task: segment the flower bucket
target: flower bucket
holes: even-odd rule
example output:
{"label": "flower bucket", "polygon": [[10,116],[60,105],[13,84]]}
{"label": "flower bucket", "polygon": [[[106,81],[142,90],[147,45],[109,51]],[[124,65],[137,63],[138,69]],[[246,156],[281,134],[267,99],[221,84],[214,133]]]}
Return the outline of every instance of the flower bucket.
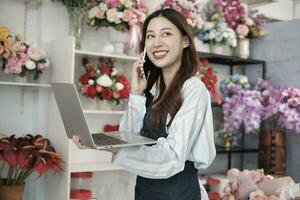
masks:
{"label": "flower bucket", "polygon": [[20,185],[13,186],[5,185],[0,185],[0,199],[3,200],[22,200],[25,184]]}
{"label": "flower bucket", "polygon": [[248,58],[250,55],[250,40],[248,39],[238,39],[237,46],[235,51],[235,55],[240,57],[243,58]]}
{"label": "flower bucket", "polygon": [[222,55],[223,53],[223,45],[217,45],[219,44],[215,45],[211,45],[210,43],[209,48],[211,53],[216,54]]}
{"label": "flower bucket", "polygon": [[111,42],[114,47],[114,53],[119,54],[124,54],[124,48],[125,44],[128,40],[128,31],[118,31],[112,27],[108,27],[107,29],[108,31],[108,38],[110,42]]}
{"label": "flower bucket", "polygon": [[278,175],[280,176],[285,175],[286,167],[286,140],[284,132],[267,131],[259,134],[259,148],[258,163],[258,167],[264,169],[265,174],[271,174]]}

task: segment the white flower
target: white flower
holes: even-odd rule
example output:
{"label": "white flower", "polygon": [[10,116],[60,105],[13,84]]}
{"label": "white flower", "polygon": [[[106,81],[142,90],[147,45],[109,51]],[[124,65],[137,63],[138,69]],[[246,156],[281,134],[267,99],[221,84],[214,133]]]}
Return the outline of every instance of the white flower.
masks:
{"label": "white flower", "polygon": [[36,64],[32,61],[30,60],[25,63],[25,67],[29,70],[32,70],[36,68]]}
{"label": "white flower", "polygon": [[107,18],[107,19],[109,22],[113,22],[117,20],[118,18],[118,12],[116,8],[114,8],[107,10],[106,14]]}
{"label": "white flower", "polygon": [[98,13],[99,8],[100,7],[96,6],[94,7],[89,11],[88,16],[89,18],[93,18],[96,17],[97,11]]}
{"label": "white flower", "polygon": [[116,76],[120,73],[118,69],[117,68],[113,68],[111,74],[112,76]]}
{"label": "white flower", "polygon": [[94,85],[95,81],[92,79],[91,78],[88,82],[89,85]]}
{"label": "white flower", "polygon": [[228,38],[229,37],[229,33],[225,32],[222,33],[224,34],[222,34],[224,38]]}
{"label": "white flower", "polygon": [[102,2],[99,6],[102,11],[106,11],[108,9],[106,4]]}
{"label": "white flower", "polygon": [[113,83],[109,76],[105,74],[103,75],[97,79],[96,83],[97,81],[97,85],[98,84],[101,86],[106,87],[110,87]]}
{"label": "white flower", "polygon": [[122,83],[118,82],[117,81],[116,86],[117,90],[119,91],[123,89],[124,89],[124,85]]}
{"label": "white flower", "polygon": [[216,35],[215,32],[210,32],[208,35],[208,39],[211,40],[213,40],[214,39]]}
{"label": "white flower", "polygon": [[245,76],[241,76],[240,83],[243,84],[248,82],[248,78]]}

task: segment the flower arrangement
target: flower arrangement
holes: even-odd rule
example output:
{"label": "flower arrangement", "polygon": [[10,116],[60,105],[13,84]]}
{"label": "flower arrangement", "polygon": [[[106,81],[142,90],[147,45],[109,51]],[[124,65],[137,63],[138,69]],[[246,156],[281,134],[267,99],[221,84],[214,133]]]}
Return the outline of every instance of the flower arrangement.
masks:
{"label": "flower arrangement", "polygon": [[120,70],[114,67],[111,59],[103,58],[99,58],[99,63],[96,65],[89,63],[88,58],[83,58],[82,62],[85,69],[85,73],[81,75],[79,80],[80,82],[81,94],[89,98],[93,99],[97,98],[101,100],[105,100],[118,105],[121,101],[128,99],[130,90],[130,84],[128,80],[120,71]]}
{"label": "flower arrangement", "polygon": [[199,0],[188,0],[184,1],[178,0],[164,0],[164,1],[157,9],[170,8],[174,9],[183,14],[192,30],[194,35],[196,35],[202,28],[204,23],[202,19],[201,13],[200,2]]}
{"label": "flower arrangement", "polygon": [[262,118],[264,121],[262,128],[267,130],[280,131],[285,129],[290,130],[296,133],[300,133],[300,90],[296,88],[288,87],[286,88],[273,85],[269,82],[260,78],[257,83],[256,88],[261,91],[263,110],[262,114]]}
{"label": "flower arrangement", "polygon": [[205,19],[206,19],[203,27],[201,31],[197,36],[200,40],[206,43],[213,45],[219,45],[217,44],[225,45],[231,47],[236,47],[237,45],[236,35],[233,29],[229,28],[226,23],[225,19],[222,15],[222,14],[223,13],[213,9],[210,4],[207,4],[205,8],[204,7],[205,13]]}
{"label": "flower arrangement", "polygon": [[250,84],[248,80],[247,76],[238,74],[233,74],[235,75],[231,75],[220,82],[220,89],[221,93],[225,96],[231,96],[236,93],[237,90],[242,89],[246,89],[246,90],[250,89]]}
{"label": "flower arrangement", "polygon": [[210,94],[215,101],[219,104],[223,103],[222,102],[222,101],[216,90],[216,85],[218,81],[218,77],[215,75],[213,70],[211,66],[210,68],[208,65],[208,61],[209,60],[205,59],[203,60],[202,61],[203,67],[200,72],[201,75],[201,79],[207,88],[209,90]]}
{"label": "flower arrangement", "polygon": [[[61,164],[63,162],[60,155],[54,151],[55,150],[48,139],[40,135],[33,136],[29,134],[18,138],[13,135],[9,137],[2,137],[0,140],[0,164],[2,163],[1,169],[2,173],[2,178],[0,172],[0,185],[18,185],[23,184],[28,176],[34,172],[38,172],[38,177],[40,177],[48,171],[52,170],[56,172],[62,172]],[[3,169],[7,169],[7,173],[5,174]]]}
{"label": "flower arrangement", "polygon": [[238,38],[244,39],[245,38],[254,38],[263,36],[265,33],[263,26],[266,20],[264,15],[258,12],[258,10],[252,9],[248,9],[246,5],[244,4],[239,0],[215,0],[213,4],[213,9],[222,12],[226,22],[229,27],[233,29],[236,33]]}
{"label": "flower arrangement", "polygon": [[241,171],[235,168],[228,170],[227,174],[228,182],[225,186],[223,191],[224,193],[222,200],[237,200],[241,199],[260,200],[273,200],[290,199],[298,192],[299,188],[297,191],[293,191],[292,187],[294,186],[299,187],[290,177],[286,176],[287,177],[274,178],[273,176],[264,174],[263,170],[256,169],[254,170],[245,170]]}
{"label": "flower arrangement", "polygon": [[265,80],[260,79],[255,86],[256,90],[251,90],[239,89],[230,97],[226,97],[222,107],[224,115],[224,127],[225,131],[232,132],[236,131],[243,127],[246,133],[256,132],[260,127],[264,130],[275,131],[289,130],[300,134],[300,90],[296,88],[275,86]]}
{"label": "flower arrangement", "polygon": [[224,116],[224,128],[226,132],[233,133],[237,131],[243,126],[245,133],[249,133],[256,132],[260,127],[262,112],[263,107],[261,101],[261,95],[259,91],[251,90],[238,90],[234,95],[230,97],[226,97],[223,104],[222,103],[222,108]]}
{"label": "flower arrangement", "polygon": [[105,0],[98,5],[93,7],[89,10],[88,17],[88,25],[94,27],[106,27],[111,26],[117,30],[122,31],[129,30],[132,25],[136,24],[141,27],[142,24],[146,17],[148,9],[145,4],[143,0],[138,1],[136,0],[131,1],[129,0]]}
{"label": "flower arrangement", "polygon": [[34,80],[38,79],[40,74],[43,73],[44,69],[49,66],[49,60],[45,56],[45,52],[39,48],[35,45],[29,42],[22,41],[21,37],[17,35],[12,43],[9,42],[8,38],[13,36],[8,35],[8,30],[2,29],[1,31],[0,29],[1,35],[0,39],[4,42],[1,42],[0,47],[0,51],[1,59],[0,64],[4,73],[9,74],[13,74],[21,76],[19,77],[24,77],[27,75],[32,76]]}

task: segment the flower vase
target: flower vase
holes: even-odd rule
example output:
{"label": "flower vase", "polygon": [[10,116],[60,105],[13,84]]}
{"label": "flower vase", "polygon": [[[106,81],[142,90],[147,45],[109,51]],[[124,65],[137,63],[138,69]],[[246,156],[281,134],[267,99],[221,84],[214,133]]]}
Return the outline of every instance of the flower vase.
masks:
{"label": "flower vase", "polygon": [[224,45],[217,44],[213,45],[214,44],[209,44],[209,48],[211,53],[216,54],[222,55],[223,53],[223,47]]}
{"label": "flower vase", "polygon": [[114,53],[117,54],[124,54],[124,48],[125,44],[128,40],[128,31],[118,31],[112,27],[108,27],[107,29],[108,31],[108,37],[109,41],[113,44],[114,49]]}
{"label": "flower vase", "polygon": [[237,46],[235,50],[235,55],[240,57],[243,58],[248,58],[250,55],[250,40],[246,38],[247,39],[238,39]]}
{"label": "flower vase", "polygon": [[81,47],[81,39],[82,25],[85,13],[85,8],[77,7],[67,7],[68,14],[69,20],[69,33],[70,35],[75,37],[75,47],[76,49],[80,49]]}
{"label": "flower vase", "polygon": [[21,184],[23,185],[17,185],[13,186],[7,185],[0,185],[0,199],[3,200],[22,200],[25,184]]}
{"label": "flower vase", "polygon": [[259,134],[259,144],[258,163],[258,167],[264,169],[265,174],[271,174],[281,176],[285,175],[286,167],[286,140],[284,132],[266,131]]}
{"label": "flower vase", "polygon": [[109,101],[103,100],[98,100],[97,103],[97,110],[106,111],[110,111],[112,110],[112,106]]}

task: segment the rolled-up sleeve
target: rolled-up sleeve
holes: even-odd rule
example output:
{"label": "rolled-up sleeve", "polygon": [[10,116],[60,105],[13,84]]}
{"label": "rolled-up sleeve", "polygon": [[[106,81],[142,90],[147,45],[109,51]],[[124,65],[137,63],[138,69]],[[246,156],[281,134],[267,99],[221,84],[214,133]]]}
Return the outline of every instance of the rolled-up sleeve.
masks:
{"label": "rolled-up sleeve", "polygon": [[[156,145],[149,146],[141,145],[143,146],[127,147],[122,149],[115,158],[114,162],[119,165],[132,172],[144,177],[157,179],[168,178],[178,173],[184,169],[185,161],[189,159],[195,163],[195,167],[200,168],[205,168],[211,163],[215,155],[215,148],[213,139],[213,135],[209,136],[209,134],[213,134],[213,130],[207,130],[212,128],[212,119],[209,93],[202,82],[198,78],[194,77],[186,81],[183,86],[182,91],[183,102],[181,107],[175,116],[171,125],[167,130],[168,134],[167,138],[159,138]],[[129,128],[134,131],[140,130],[142,126],[143,115],[145,114],[145,109],[143,112],[139,113],[140,117],[129,117],[130,113],[125,113],[120,125],[120,129]]]}

